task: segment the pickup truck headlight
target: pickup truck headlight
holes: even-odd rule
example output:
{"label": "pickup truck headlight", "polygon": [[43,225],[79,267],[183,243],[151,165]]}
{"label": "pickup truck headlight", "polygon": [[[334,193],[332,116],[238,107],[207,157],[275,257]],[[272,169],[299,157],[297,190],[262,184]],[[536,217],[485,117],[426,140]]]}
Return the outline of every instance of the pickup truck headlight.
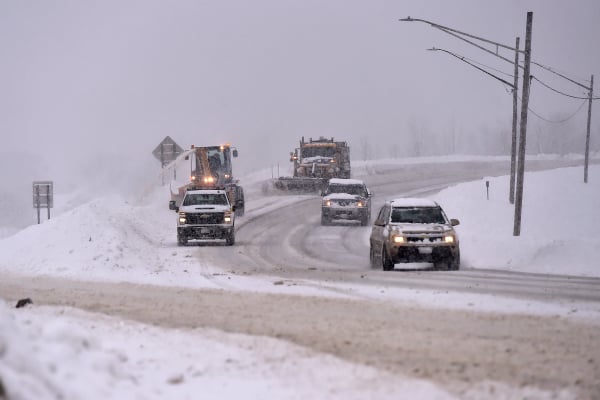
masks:
{"label": "pickup truck headlight", "polygon": [[226,212],[224,215],[224,223],[229,224],[233,223],[232,222],[232,213],[230,212]]}
{"label": "pickup truck headlight", "polygon": [[365,203],[364,202],[359,200],[357,203],[357,207],[365,207]]}
{"label": "pickup truck headlight", "polygon": [[391,236],[392,242],[395,243],[405,243],[405,237],[398,233],[393,233]]}
{"label": "pickup truck headlight", "polygon": [[332,206],[331,205],[331,200],[324,200],[323,202],[323,206],[328,207]]}
{"label": "pickup truck headlight", "polygon": [[186,224],[186,217],[185,213],[180,213],[179,216],[179,224]]}

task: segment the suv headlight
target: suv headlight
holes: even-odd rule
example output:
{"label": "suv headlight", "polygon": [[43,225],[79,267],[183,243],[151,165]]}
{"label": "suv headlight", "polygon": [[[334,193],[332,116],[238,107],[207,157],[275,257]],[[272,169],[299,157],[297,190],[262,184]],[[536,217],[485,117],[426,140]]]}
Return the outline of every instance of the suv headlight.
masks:
{"label": "suv headlight", "polygon": [[184,212],[180,212],[182,213],[179,213],[179,224],[186,224],[186,214]]}
{"label": "suv headlight", "polygon": [[359,200],[357,203],[357,207],[365,207],[365,203],[364,202]]}
{"label": "suv headlight", "polygon": [[444,242],[447,243],[455,243],[455,238],[454,234],[446,234],[444,237]]}
{"label": "suv headlight", "polygon": [[323,206],[326,207],[330,207],[331,205],[331,200],[323,200]]}

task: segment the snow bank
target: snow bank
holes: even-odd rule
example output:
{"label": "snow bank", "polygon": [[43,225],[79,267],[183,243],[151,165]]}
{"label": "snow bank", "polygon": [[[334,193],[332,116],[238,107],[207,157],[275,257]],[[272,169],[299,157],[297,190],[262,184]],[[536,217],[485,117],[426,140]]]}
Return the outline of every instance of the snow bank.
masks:
{"label": "snow bank", "polygon": [[354,364],[276,339],[227,333],[205,329],[189,330],[161,329],[138,323],[121,321],[108,317],[66,308],[32,307],[11,310],[0,300],[0,378],[9,400],[52,399],[178,399],[304,399],[308,398],[361,399],[372,397],[391,399],[399,397],[449,399],[455,398],[429,382],[391,375],[369,367]]}
{"label": "snow bank", "polygon": [[[587,185],[583,183],[582,166],[525,174],[520,237],[513,236],[514,208],[508,200],[509,177],[488,178],[451,187],[431,197],[442,205],[449,217],[459,219],[461,224],[456,228],[460,235],[462,262],[465,267],[512,270],[536,273],[562,274],[600,277],[600,272],[596,260],[600,260],[600,213],[599,209],[600,181],[592,178]],[[589,174],[593,177],[600,177],[600,166],[589,167]],[[490,186],[490,200],[486,196],[486,180]]]}

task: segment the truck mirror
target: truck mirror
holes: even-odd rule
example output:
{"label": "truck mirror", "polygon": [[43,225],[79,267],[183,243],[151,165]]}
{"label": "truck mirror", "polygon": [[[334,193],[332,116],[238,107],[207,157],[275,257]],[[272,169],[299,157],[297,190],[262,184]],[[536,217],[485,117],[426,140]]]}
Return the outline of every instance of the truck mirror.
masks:
{"label": "truck mirror", "polygon": [[238,157],[238,153],[237,149],[233,149],[232,154],[234,158]]}
{"label": "truck mirror", "polygon": [[231,208],[231,209],[234,213],[236,210],[236,205],[232,205]]}
{"label": "truck mirror", "polygon": [[169,208],[170,210],[174,210],[177,211],[176,203],[175,200],[171,200],[170,202],[169,200]]}

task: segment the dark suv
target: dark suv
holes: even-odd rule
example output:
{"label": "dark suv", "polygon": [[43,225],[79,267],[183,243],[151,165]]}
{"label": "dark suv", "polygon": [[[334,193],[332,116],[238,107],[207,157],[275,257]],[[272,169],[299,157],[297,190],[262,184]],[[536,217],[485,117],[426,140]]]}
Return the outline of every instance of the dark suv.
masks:
{"label": "dark suv", "polygon": [[369,224],[371,213],[371,194],[368,188],[362,181],[354,179],[348,179],[334,178],[329,180],[322,194],[321,225],[328,225],[336,221],[359,221],[361,225],[365,226]]}
{"label": "dark suv", "polygon": [[372,267],[381,267],[385,271],[394,269],[394,264],[401,263],[424,262],[433,263],[435,269],[459,270],[460,260],[459,239],[453,227],[459,224],[459,220],[453,219],[449,220],[438,203],[430,200],[415,198],[402,198],[386,202],[379,212],[373,226],[370,238],[370,261]]}

